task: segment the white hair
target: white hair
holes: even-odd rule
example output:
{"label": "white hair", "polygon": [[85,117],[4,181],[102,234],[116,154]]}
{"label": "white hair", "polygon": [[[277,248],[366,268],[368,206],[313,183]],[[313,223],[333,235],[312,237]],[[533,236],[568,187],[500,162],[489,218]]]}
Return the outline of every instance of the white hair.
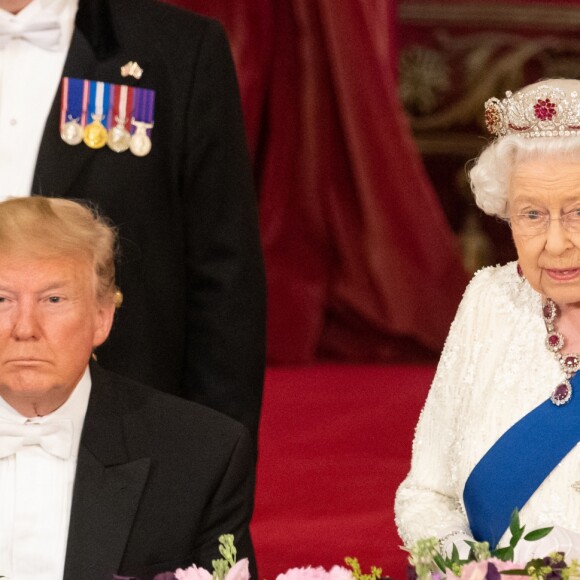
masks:
{"label": "white hair", "polygon": [[554,158],[580,162],[580,136],[527,138],[514,134],[510,134],[499,138],[484,149],[468,172],[471,188],[474,194],[476,203],[486,214],[506,219],[508,215],[508,194],[511,176],[516,165],[521,162],[541,158]]}

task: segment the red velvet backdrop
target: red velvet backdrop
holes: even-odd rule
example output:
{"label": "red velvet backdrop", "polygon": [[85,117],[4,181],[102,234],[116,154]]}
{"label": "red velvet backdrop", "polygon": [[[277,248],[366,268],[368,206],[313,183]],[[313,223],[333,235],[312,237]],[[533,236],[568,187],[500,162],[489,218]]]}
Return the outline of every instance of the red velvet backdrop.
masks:
{"label": "red velvet backdrop", "polygon": [[320,359],[371,361],[400,360],[440,349],[466,282],[457,248],[435,194],[428,181],[397,97],[395,70],[395,2],[382,0],[351,0],[337,4],[335,0],[171,0],[175,3],[219,19],[229,32],[239,77],[246,123],[260,197],[261,225],[269,291],[268,354],[270,363],[302,363]]}

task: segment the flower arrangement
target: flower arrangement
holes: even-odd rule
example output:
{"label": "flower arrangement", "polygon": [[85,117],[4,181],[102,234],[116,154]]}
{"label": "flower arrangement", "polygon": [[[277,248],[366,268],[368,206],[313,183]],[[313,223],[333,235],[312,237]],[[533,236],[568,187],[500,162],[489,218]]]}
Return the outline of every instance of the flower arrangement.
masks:
{"label": "flower arrangement", "polygon": [[[178,569],[173,572],[166,572],[155,575],[154,580],[250,580],[249,563],[247,557],[237,562],[237,551],[234,544],[234,536],[230,534],[224,534],[218,538],[219,544],[219,552],[223,558],[212,561],[213,573],[194,564],[186,569]],[[347,557],[344,562],[350,567],[334,566],[328,571],[321,567],[310,567],[292,568],[277,576],[275,580],[381,580],[382,569],[372,566],[370,574],[363,574],[358,559]],[[112,580],[139,580],[132,577],[115,575]]]}
{"label": "flower arrangement", "polygon": [[381,579],[382,569],[372,566],[370,574],[363,574],[357,558],[346,557],[345,562],[350,568],[335,565],[328,572],[322,567],[310,567],[292,568],[276,577],[276,580],[377,580]]}
{"label": "flower arrangement", "polygon": [[[410,580],[580,580],[580,564],[575,560],[568,564],[561,553],[556,552],[541,558],[535,558],[525,563],[514,562],[515,549],[520,540],[531,542],[542,539],[551,532],[553,528],[541,528],[525,534],[525,526],[521,526],[518,511],[514,510],[510,523],[511,538],[507,546],[491,550],[487,542],[466,541],[470,548],[467,558],[461,559],[455,545],[450,556],[441,553],[437,538],[420,539],[408,552],[412,573],[408,574]],[[194,565],[184,569],[158,574],[153,580],[250,580],[248,558],[238,561],[233,534],[219,536],[219,552],[223,558],[212,561],[213,572]],[[329,571],[321,567],[308,567],[292,568],[278,575],[275,580],[386,580],[380,568],[372,567],[369,574],[364,574],[356,558],[346,557],[345,562],[348,567],[334,565]],[[114,576],[112,580],[138,580],[130,577]]]}
{"label": "flower arrangement", "polygon": [[[234,536],[230,534],[225,534],[218,537],[219,545],[219,551],[222,557],[212,561],[213,572],[211,573],[204,568],[198,567],[194,564],[186,569],[178,569],[173,572],[166,572],[158,574],[154,577],[154,580],[250,580],[249,566],[249,562],[246,557],[237,562],[237,551],[234,544]],[[112,580],[138,580],[136,578],[115,575]]]}
{"label": "flower arrangement", "polygon": [[491,550],[488,542],[465,541],[471,547],[467,559],[460,559],[457,547],[453,547],[451,556],[443,555],[438,548],[439,544],[436,538],[420,539],[409,551],[409,560],[417,580],[501,580],[501,576],[508,576],[513,580],[521,580],[530,578],[534,580],[580,580],[580,566],[575,559],[568,565],[564,560],[563,554],[558,552],[550,554],[543,558],[535,558],[525,563],[514,562],[515,548],[522,538],[529,542],[540,540],[551,532],[553,528],[541,528],[525,534],[525,526],[520,525],[519,515],[517,509],[512,513],[509,530],[511,534],[509,545]]}

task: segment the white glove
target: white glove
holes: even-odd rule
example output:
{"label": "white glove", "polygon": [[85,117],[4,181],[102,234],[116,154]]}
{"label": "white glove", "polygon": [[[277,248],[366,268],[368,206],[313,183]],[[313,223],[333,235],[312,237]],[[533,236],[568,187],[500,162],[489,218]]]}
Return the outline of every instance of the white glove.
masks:
{"label": "white glove", "polygon": [[518,542],[514,551],[514,562],[526,563],[533,558],[542,558],[547,556],[553,552],[563,552],[565,561],[568,563],[574,558],[580,560],[580,534],[571,531],[565,528],[558,526],[554,526],[553,530],[545,537],[536,541],[526,541],[522,539]]}
{"label": "white glove", "polygon": [[440,546],[442,554],[447,557],[451,557],[454,545],[456,546],[460,559],[465,559],[469,556],[470,546],[464,541],[474,541],[473,537],[466,533],[460,532],[455,532],[448,535],[440,541]]}

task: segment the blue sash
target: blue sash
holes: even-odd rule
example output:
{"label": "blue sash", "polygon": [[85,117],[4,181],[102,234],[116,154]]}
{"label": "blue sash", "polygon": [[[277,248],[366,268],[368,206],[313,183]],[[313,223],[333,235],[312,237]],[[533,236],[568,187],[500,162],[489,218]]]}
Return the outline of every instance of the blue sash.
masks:
{"label": "blue sash", "polygon": [[472,534],[477,541],[488,541],[491,547],[495,547],[509,526],[511,514],[516,507],[520,510],[549,474],[580,440],[580,371],[571,380],[573,395],[569,402],[561,406],[554,405],[549,399],[534,409],[504,433],[475,466],[465,485],[463,497]]}

